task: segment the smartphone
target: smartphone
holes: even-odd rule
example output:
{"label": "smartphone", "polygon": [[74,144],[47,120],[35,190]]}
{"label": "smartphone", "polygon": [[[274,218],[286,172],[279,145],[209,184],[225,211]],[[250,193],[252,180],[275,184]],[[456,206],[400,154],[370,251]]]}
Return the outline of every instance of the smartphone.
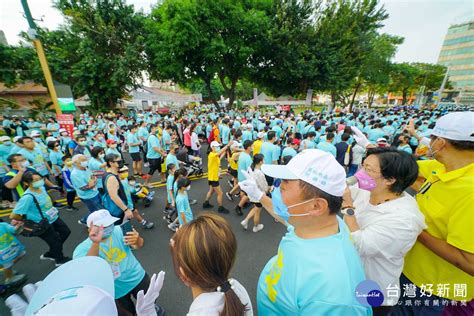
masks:
{"label": "smartphone", "polygon": [[127,232],[132,232],[133,230],[131,223],[132,222],[128,220],[128,221],[123,222],[120,226],[122,230],[124,236],[128,235],[127,234]]}

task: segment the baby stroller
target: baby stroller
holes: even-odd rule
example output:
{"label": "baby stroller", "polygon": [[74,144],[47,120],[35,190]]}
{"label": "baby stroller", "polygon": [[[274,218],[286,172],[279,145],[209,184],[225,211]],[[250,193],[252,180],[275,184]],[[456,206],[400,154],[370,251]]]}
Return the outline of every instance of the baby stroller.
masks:
{"label": "baby stroller", "polygon": [[182,167],[186,168],[188,172],[187,176],[189,177],[193,176],[200,177],[203,175],[202,160],[201,158],[196,156],[190,155],[188,153],[186,147],[183,146],[177,153],[176,156]]}

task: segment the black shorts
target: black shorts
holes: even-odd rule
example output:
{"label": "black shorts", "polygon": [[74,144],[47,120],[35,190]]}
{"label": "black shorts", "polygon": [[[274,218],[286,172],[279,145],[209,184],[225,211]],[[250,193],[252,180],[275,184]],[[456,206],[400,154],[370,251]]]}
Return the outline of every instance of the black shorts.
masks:
{"label": "black shorts", "polygon": [[220,185],[219,182],[220,181],[208,181],[208,184],[213,187],[218,187]]}
{"label": "black shorts", "polygon": [[231,168],[228,169],[230,175],[234,177],[235,178],[239,177],[238,176],[238,171]]}
{"label": "black shorts", "polygon": [[272,177],[270,177],[266,175],[265,176],[268,186],[272,186],[274,181],[274,178]]}
{"label": "black shorts", "polygon": [[260,203],[253,203],[255,207],[261,208],[262,206],[262,204]]}
{"label": "black shorts", "polygon": [[140,152],[136,153],[130,153],[130,155],[133,161],[140,161],[142,160]]}
{"label": "black shorts", "polygon": [[155,171],[158,171],[158,173],[161,173],[161,169],[162,159],[160,158],[148,158],[149,165],[149,169],[148,173],[149,175],[153,175]]}

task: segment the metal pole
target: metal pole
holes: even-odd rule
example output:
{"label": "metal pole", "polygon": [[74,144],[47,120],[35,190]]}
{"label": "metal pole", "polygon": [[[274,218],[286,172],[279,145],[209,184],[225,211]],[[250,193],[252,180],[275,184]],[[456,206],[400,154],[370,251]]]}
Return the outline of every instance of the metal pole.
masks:
{"label": "metal pole", "polygon": [[450,67],[447,67],[445,75],[442,83],[439,90],[439,95],[438,99],[435,104],[438,106],[441,100],[442,94],[446,84],[448,78],[449,68]]}
{"label": "metal pole", "polygon": [[40,40],[36,38],[36,33],[37,27],[32,17],[31,12],[28,5],[27,0],[21,0],[22,5],[24,10],[25,16],[28,22],[30,29],[28,33],[33,42],[35,48],[40,62],[50,95],[52,101],[57,115],[63,114],[60,108],[52,77],[49,68],[42,44]]}

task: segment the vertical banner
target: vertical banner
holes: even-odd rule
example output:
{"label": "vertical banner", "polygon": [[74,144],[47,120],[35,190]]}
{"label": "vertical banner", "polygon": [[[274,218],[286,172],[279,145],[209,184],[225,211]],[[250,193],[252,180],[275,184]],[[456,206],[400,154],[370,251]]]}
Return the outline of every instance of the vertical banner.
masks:
{"label": "vertical banner", "polygon": [[258,93],[257,88],[254,88],[253,91],[253,102],[255,106],[258,106]]}
{"label": "vertical banner", "polygon": [[66,130],[71,138],[73,134],[74,125],[73,114],[59,114],[61,115],[57,115],[57,122],[59,123],[60,127],[66,129]]}
{"label": "vertical banner", "polygon": [[307,93],[305,104],[307,106],[311,106],[312,104],[312,98],[313,90],[308,88]]}

